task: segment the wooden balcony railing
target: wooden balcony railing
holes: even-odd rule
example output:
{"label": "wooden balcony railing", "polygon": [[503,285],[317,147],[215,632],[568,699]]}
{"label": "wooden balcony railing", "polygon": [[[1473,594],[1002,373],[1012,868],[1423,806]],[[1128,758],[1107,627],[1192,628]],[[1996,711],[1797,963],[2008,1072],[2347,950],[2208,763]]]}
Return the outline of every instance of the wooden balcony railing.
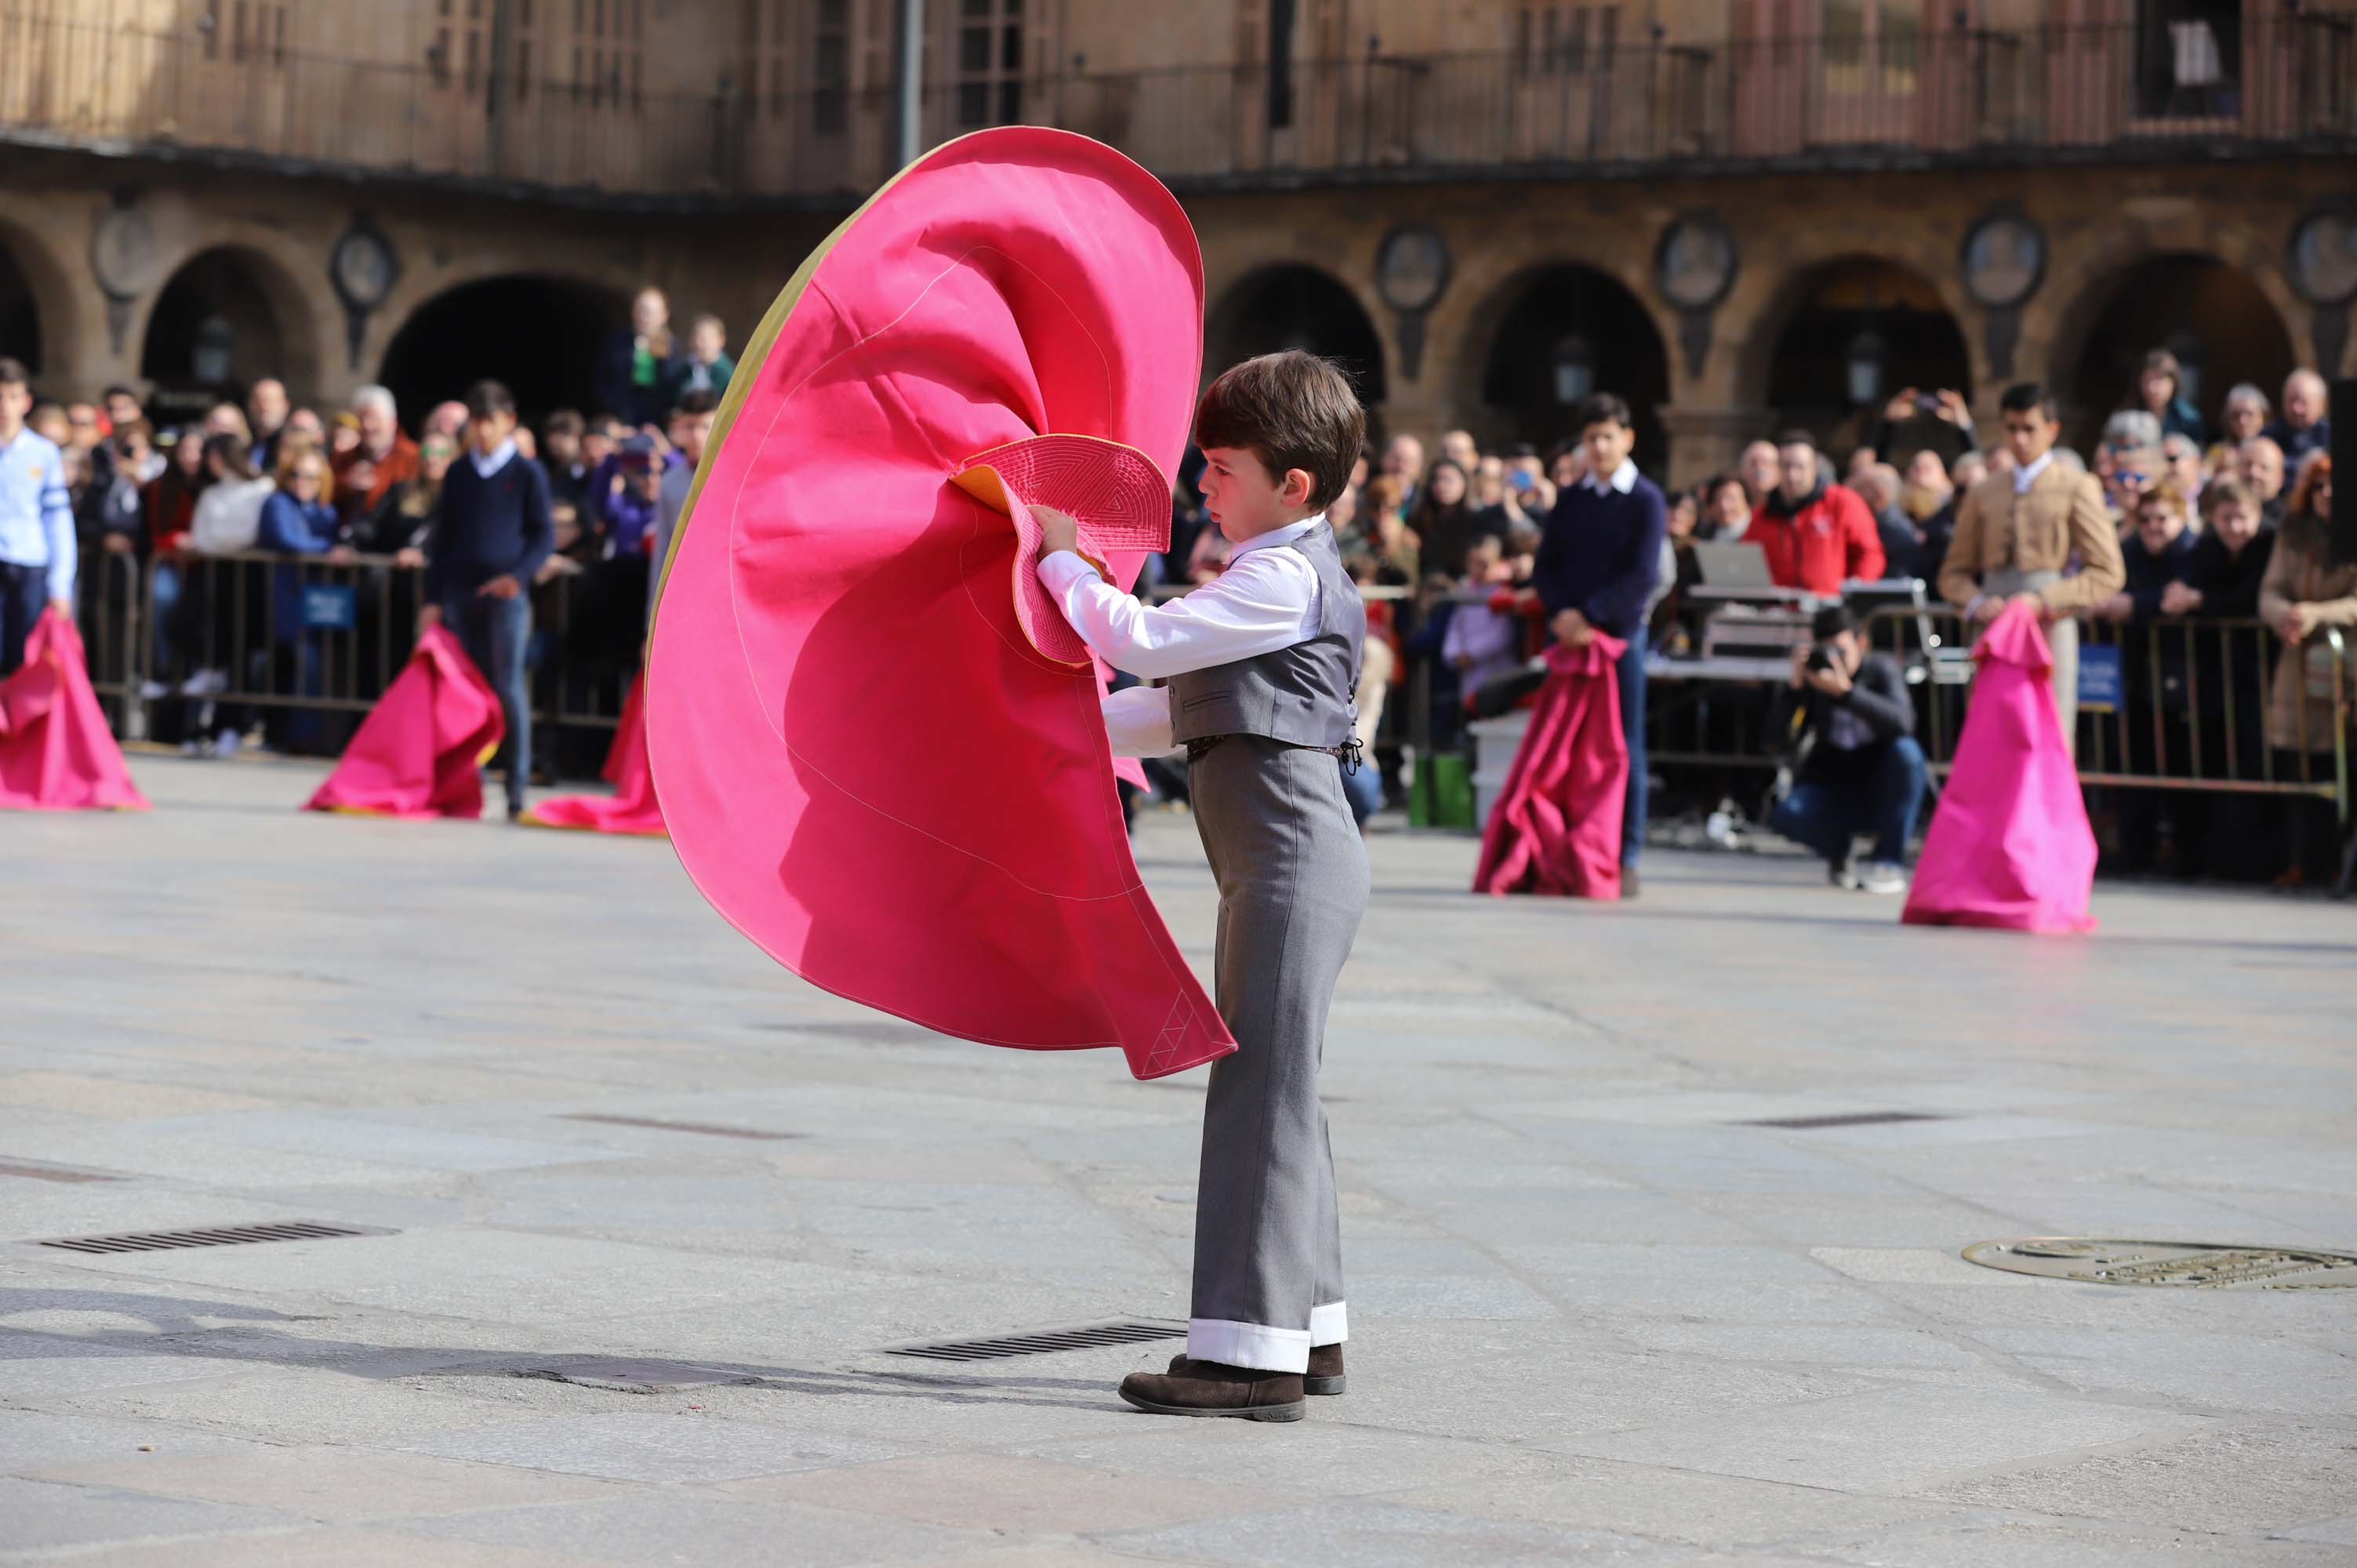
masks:
{"label": "wooden balcony railing", "polygon": [[[1685,167],[1859,167],[2158,156],[2247,156],[2357,152],[2357,16],[2270,10],[2204,42],[2136,26],[1926,31],[1694,43],[1663,38],[1541,57],[1489,53],[1305,61],[1276,81],[1264,67],[1195,67],[1058,76],[1021,83],[1021,118],[1098,136],[1182,187],[1540,173],[1653,173]],[[890,91],[664,94],[625,92],[619,81],[561,82],[283,52],[211,48],[199,34],[143,32],[0,13],[0,140],[264,160],[288,166],[564,192],[596,200],[836,199],[863,193],[893,172]],[[1007,108],[1007,94],[965,92],[953,81],[924,93],[924,128],[934,141],[975,128],[963,114]]]}

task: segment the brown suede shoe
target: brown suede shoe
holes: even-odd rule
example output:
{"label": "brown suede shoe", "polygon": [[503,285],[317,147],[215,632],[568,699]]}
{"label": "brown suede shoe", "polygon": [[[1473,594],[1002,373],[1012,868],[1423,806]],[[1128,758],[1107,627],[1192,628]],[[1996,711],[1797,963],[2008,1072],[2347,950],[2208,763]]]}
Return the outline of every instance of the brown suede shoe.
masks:
{"label": "brown suede shoe", "polygon": [[[1315,1396],[1340,1395],[1346,1391],[1347,1379],[1344,1371],[1342,1346],[1337,1345],[1312,1348],[1309,1355],[1308,1369],[1302,1379],[1305,1394]],[[1174,1376],[1187,1375],[1188,1369],[1196,1364],[1182,1353],[1172,1359],[1168,1371]]]}
{"label": "brown suede shoe", "polygon": [[1154,1413],[1204,1417],[1230,1417],[1269,1422],[1300,1421],[1306,1412],[1302,1376],[1183,1359],[1186,1369],[1165,1374],[1132,1373],[1124,1379],[1118,1391],[1122,1398],[1135,1408]]}

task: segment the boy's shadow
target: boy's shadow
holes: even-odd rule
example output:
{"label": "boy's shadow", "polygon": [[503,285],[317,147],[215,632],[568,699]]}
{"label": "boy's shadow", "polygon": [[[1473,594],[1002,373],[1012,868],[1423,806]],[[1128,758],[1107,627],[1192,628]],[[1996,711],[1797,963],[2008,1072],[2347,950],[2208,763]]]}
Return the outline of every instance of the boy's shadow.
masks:
{"label": "boy's shadow", "polygon": [[[291,1314],[247,1305],[102,1291],[0,1287],[0,1363],[54,1356],[169,1356],[322,1369],[374,1380],[513,1376],[552,1379],[630,1394],[663,1392],[674,1378],[685,1384],[751,1386],[811,1396],[863,1396],[924,1400],[946,1404],[1024,1405],[1062,1410],[1105,1409],[1103,1379],[963,1376],[935,1372],[839,1370],[702,1359],[672,1362],[627,1352],[506,1352],[371,1344],[278,1332],[266,1325],[326,1322],[322,1316]],[[11,1316],[37,1311],[100,1313],[140,1320],[148,1328],[83,1335],[12,1325]]]}

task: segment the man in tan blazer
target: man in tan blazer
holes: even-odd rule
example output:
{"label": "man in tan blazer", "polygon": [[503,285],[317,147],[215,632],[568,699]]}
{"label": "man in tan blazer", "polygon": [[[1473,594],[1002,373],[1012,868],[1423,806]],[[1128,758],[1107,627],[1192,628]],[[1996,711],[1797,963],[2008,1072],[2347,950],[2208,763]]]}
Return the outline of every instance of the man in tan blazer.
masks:
{"label": "man in tan blazer", "polygon": [[2078,628],[2074,617],[2122,590],[2126,570],[2116,532],[2094,477],[2058,463],[2053,449],[2060,427],[2053,396],[2039,383],[2028,382],[2008,387],[1999,403],[2007,446],[2015,461],[2011,471],[1993,473],[1966,493],[1959,506],[1953,536],[1937,580],[1941,594],[1975,622],[1993,620],[2012,600],[2029,604],[2041,618],[2053,660],[2052,692],[2066,742],[2075,742]]}

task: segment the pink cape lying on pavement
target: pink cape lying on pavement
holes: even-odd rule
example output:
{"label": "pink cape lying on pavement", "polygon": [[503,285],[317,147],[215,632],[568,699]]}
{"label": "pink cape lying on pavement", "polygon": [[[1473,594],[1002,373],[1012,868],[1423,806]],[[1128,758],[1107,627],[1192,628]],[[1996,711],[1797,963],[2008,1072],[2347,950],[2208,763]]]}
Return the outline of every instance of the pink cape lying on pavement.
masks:
{"label": "pink cape lying on pavement", "polygon": [[409,661],[357,729],[338,765],[307,804],[306,810],[386,815],[404,818],[479,817],[482,807],[479,767],[495,751],[504,733],[499,699],[449,630],[436,625],[423,631]]}
{"label": "pink cape lying on pavement", "polygon": [[2088,910],[2098,850],[2050,689],[2050,653],[2036,618],[2027,607],[2012,606],[1985,631],[1974,650],[1978,670],[1952,770],[1935,811],[1902,913],[1905,923],[1964,925],[2049,933],[2083,933],[2095,925]]}
{"label": "pink cape lying on pavement", "polygon": [[533,825],[656,837],[666,832],[649,768],[643,716],[644,677],[635,678],[626,695],[614,738],[601,774],[615,788],[612,796],[581,795],[543,799],[526,811],[521,821]]}
{"label": "pink cape lying on pavement", "polygon": [[149,804],[135,785],[89,680],[84,650],[73,620],[53,608],[45,610],[27,637],[21,667],[0,683],[0,810],[147,810]]}
{"label": "pink cape lying on pavement", "polygon": [[1234,1042],[1162,923],[1131,858],[1099,704],[1103,681],[1031,569],[1037,504],[1073,514],[1082,547],[1123,586],[1168,536],[1170,486],[1190,421],[1202,346],[1200,255],[1183,211],[1157,180],[1110,147],[1062,131],[1009,126],[947,143],[901,172],[802,263],[742,356],[668,559],[651,636],[646,713],[652,774],[673,845],[693,881],[726,918],[783,965],[825,990],[953,1036],[1026,1049],[1120,1047],[1136,1077],[1159,1077],[1229,1054]]}
{"label": "pink cape lying on pavement", "polygon": [[1527,730],[1485,828],[1473,891],[1491,894],[1534,893],[1617,901],[1620,894],[1620,843],[1630,760],[1621,724],[1615,662],[1625,644],[1599,632],[1584,649],[1553,643],[1546,652],[1549,673],[1537,694]]}

